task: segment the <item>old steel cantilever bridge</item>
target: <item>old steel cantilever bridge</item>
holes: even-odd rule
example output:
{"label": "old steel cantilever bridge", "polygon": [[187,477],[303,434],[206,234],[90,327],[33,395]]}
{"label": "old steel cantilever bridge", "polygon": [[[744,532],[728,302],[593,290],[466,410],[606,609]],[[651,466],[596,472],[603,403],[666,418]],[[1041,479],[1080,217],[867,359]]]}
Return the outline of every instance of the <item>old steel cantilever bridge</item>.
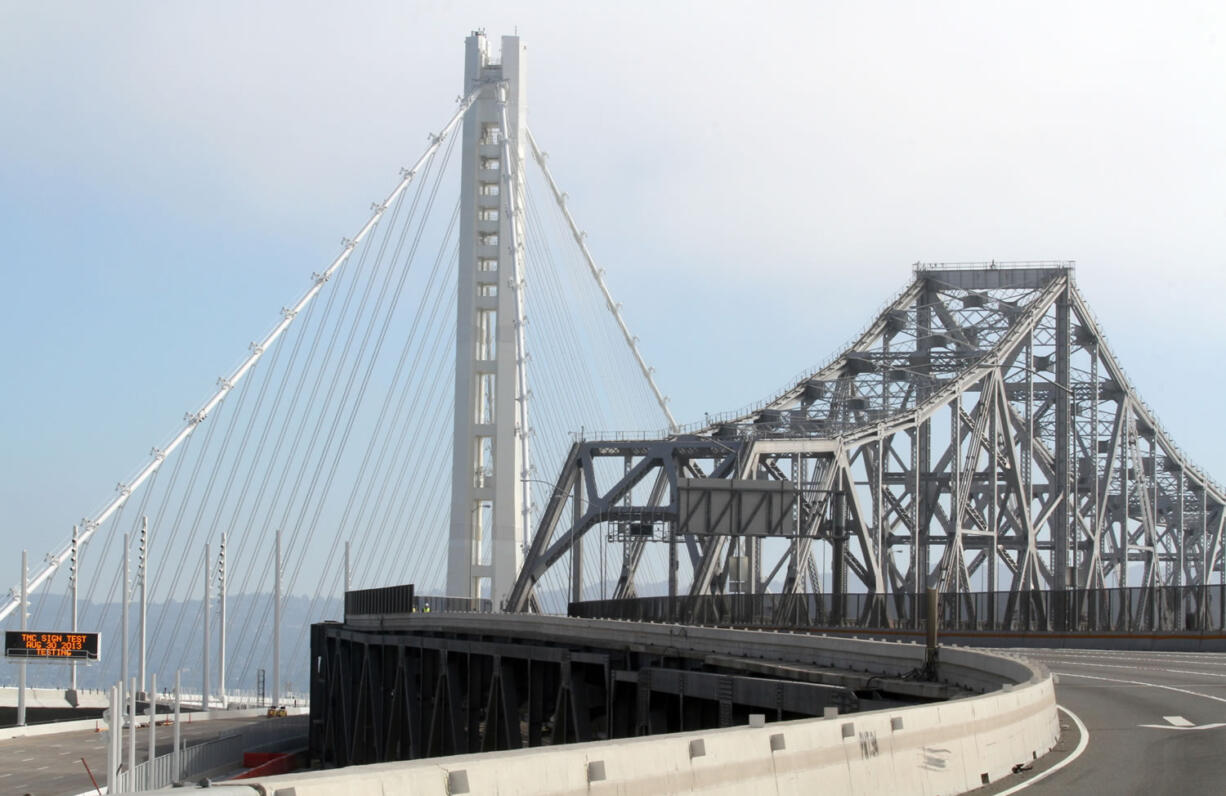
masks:
{"label": "old steel cantilever bridge", "polygon": [[[1224,491],[1184,456],[1131,385],[1064,262],[916,264],[910,281],[849,348],[760,405],[681,428],[674,418],[526,121],[526,86],[518,37],[503,37],[500,58],[480,33],[468,38],[463,92],[452,115],[334,258],[172,435],[37,567],[30,578],[33,625],[106,627],[139,589],[168,607],[149,623],[158,643],[149,658],[134,637],[118,637],[144,687],[146,666],[168,683],[175,670],[201,661],[200,690],[223,700],[275,660],[268,587],[282,573],[303,617],[271,679],[306,683],[307,622],[335,616],[341,591],[415,581],[424,593],[488,601],[497,612],[557,613],[744,624],[916,627],[921,619],[919,595],[936,588],[946,622],[1000,630],[1097,630],[1222,629]],[[126,535],[141,539],[136,577],[121,577]],[[0,612],[14,627],[19,601],[16,588]],[[287,537],[284,563],[274,563],[274,532]],[[597,433],[593,428],[661,428],[651,433]],[[227,607],[217,585],[246,598]],[[103,681],[121,672],[115,653]]]}
{"label": "old steel cantilever bridge", "polygon": [[[994,263],[914,266],[913,278],[849,348],[766,403],[685,432],[650,439],[577,440],[568,454],[510,602],[515,611],[529,606],[533,583],[569,554],[581,555],[584,536],[600,524],[612,525],[625,550],[613,600],[636,597],[636,565],[645,548],[655,542],[669,549],[669,600],[586,606],[589,615],[733,621],[741,610],[741,623],[916,627],[918,596],[930,587],[940,590],[946,622],[991,629],[1137,630],[1221,628],[1223,490],[1185,457],[1129,382],[1074,281],[1071,262]],[[581,600],[583,568],[572,566],[572,594]],[[600,463],[626,463],[616,477],[600,478]],[[561,497],[572,494],[586,507],[568,514]],[[735,601],[702,598],[733,594]]]}

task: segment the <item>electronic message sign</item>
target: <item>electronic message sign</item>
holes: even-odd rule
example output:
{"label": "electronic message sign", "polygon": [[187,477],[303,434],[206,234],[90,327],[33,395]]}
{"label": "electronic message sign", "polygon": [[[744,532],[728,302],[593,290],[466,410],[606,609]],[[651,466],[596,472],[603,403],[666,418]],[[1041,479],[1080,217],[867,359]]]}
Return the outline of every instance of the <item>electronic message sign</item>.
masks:
{"label": "electronic message sign", "polygon": [[100,634],[96,632],[11,631],[5,631],[5,656],[9,658],[46,661],[60,660],[65,661],[79,660],[92,661],[99,661]]}

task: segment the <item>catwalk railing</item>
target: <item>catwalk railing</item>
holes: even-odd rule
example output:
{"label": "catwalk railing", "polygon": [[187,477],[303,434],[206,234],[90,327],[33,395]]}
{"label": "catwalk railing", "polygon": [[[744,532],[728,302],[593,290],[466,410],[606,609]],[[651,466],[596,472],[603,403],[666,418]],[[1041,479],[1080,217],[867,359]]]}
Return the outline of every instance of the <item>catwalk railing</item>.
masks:
{"label": "catwalk railing", "polygon": [[[1219,584],[1205,586],[1135,587],[1057,591],[977,592],[939,595],[940,627],[945,630],[983,631],[1122,632],[1170,631],[1226,632],[1226,586]],[[910,594],[875,595],[861,593],[781,595],[772,593],[665,597],[571,602],[568,613],[574,617],[761,628],[822,628],[921,629],[926,612],[923,596]],[[899,621],[899,617],[918,617],[914,622]]]}

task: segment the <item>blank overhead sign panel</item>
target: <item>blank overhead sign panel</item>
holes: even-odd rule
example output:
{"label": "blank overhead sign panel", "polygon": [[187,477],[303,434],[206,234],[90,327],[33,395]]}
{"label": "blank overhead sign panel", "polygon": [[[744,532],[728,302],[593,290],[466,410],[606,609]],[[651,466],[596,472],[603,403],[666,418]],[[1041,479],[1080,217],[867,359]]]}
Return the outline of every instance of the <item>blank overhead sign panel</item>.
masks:
{"label": "blank overhead sign panel", "polygon": [[787,482],[764,480],[678,478],[679,522],[678,532],[682,534],[709,535],[789,536],[796,535],[797,525],[795,516],[796,492],[794,485]]}

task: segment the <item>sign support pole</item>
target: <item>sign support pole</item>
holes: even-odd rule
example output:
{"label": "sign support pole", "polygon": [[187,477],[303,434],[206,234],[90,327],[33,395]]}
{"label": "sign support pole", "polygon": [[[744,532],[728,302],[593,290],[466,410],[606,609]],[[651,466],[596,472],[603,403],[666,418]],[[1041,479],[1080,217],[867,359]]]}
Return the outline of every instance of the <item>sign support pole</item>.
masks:
{"label": "sign support pole", "polygon": [[[20,628],[23,631],[27,630],[28,604],[28,551],[23,550],[21,559]],[[19,665],[19,672],[17,726],[26,726],[26,688],[27,664],[24,657]]]}
{"label": "sign support pole", "polygon": [[134,785],[135,754],[137,733],[137,701],[136,690],[137,686],[136,679],[132,678],[129,684],[130,690],[129,695],[130,723],[128,736],[127,767],[130,787]]}
{"label": "sign support pole", "polygon": [[152,761],[156,756],[156,735],[157,713],[156,673],[151,673],[150,688],[148,696],[149,728],[149,747],[148,760]]}
{"label": "sign support pole", "polygon": [[209,710],[209,689],[210,683],[209,660],[209,635],[211,591],[210,574],[210,545],[206,542],[204,553],[204,584],[203,605],[202,676],[201,709],[205,711]]}
{"label": "sign support pole", "polygon": [[226,684],[227,628],[226,623],[227,593],[226,550],[227,534],[222,533],[219,561],[219,687],[219,696],[222,708],[227,709]]}
{"label": "sign support pole", "polygon": [[119,764],[117,751],[118,745],[117,737],[122,725],[122,714],[117,693],[119,687],[116,685],[111,687],[109,694],[109,711],[107,749],[107,774],[106,778],[108,793],[119,793],[117,778]]}
{"label": "sign support pole", "polygon": [[181,670],[176,670],[175,677],[174,700],[174,720],[172,738],[172,782],[180,781],[182,772],[181,767],[181,756],[180,752],[181,730],[180,720],[181,716]]}
{"label": "sign support pole", "polygon": [[280,639],[281,605],[281,532],[278,528],[275,535],[274,590],[273,657],[273,696],[272,705],[277,707],[280,703]]}
{"label": "sign support pole", "polygon": [[121,654],[120,681],[121,697],[122,691],[128,683],[129,660],[128,656],[129,638],[129,613],[130,591],[129,533],[125,532],[123,536],[123,556],[121,594],[121,631],[120,648]]}
{"label": "sign support pole", "polygon": [[149,552],[148,541],[149,543],[147,516],[143,516],[140,539],[139,574],[140,581],[139,630],[140,641],[139,650],[139,691],[144,693],[146,684],[147,640],[147,563]]}
{"label": "sign support pole", "polygon": [[[73,530],[71,563],[70,570],[71,594],[71,628],[73,633],[77,633],[79,629],[78,624],[78,586],[79,526],[74,525]],[[73,693],[73,700],[76,700],[76,692],[78,685],[78,662],[74,660],[71,664],[71,689]]]}

